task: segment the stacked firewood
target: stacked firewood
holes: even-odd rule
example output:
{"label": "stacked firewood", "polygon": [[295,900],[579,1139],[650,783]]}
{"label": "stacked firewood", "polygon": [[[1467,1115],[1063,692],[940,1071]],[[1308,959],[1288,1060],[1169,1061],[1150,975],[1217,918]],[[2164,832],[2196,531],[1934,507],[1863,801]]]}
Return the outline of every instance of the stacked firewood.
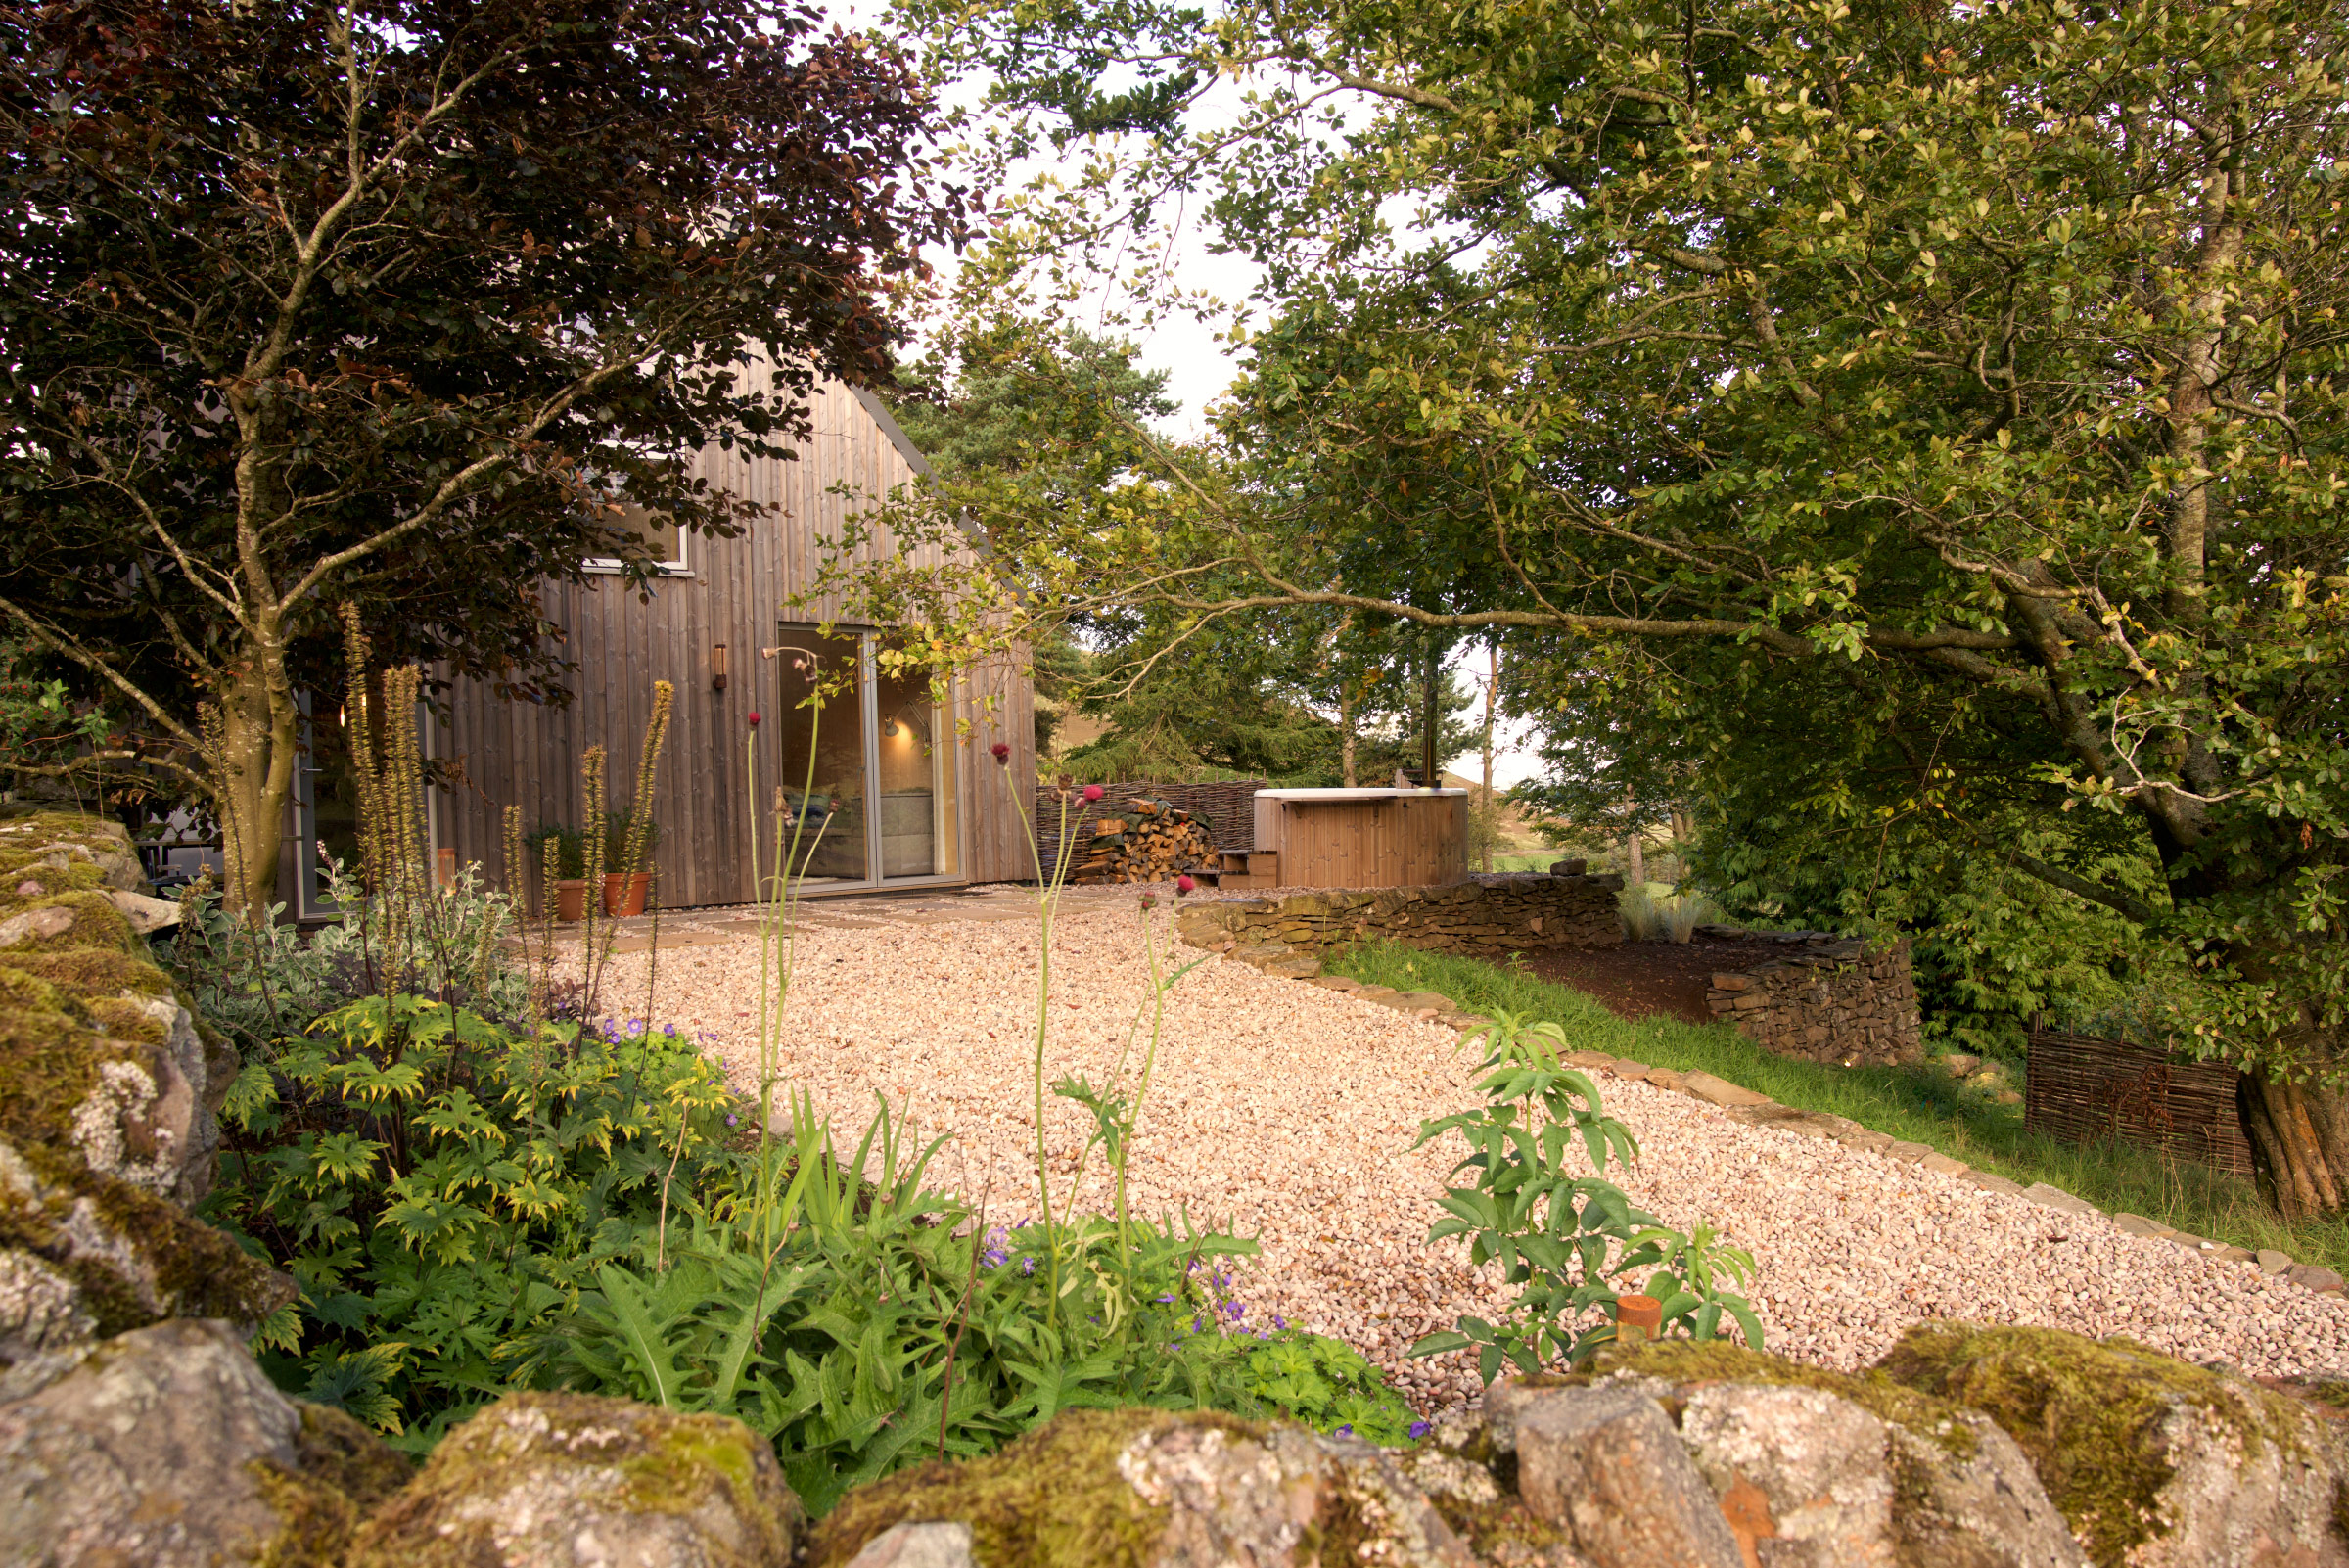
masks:
{"label": "stacked firewood", "polygon": [[1163,800],[1131,799],[1115,815],[1101,815],[1099,806],[1087,807],[1089,837],[1081,829],[1069,873],[1070,881],[1082,884],[1159,882],[1212,862],[1216,852],[1208,829],[1187,812]]}

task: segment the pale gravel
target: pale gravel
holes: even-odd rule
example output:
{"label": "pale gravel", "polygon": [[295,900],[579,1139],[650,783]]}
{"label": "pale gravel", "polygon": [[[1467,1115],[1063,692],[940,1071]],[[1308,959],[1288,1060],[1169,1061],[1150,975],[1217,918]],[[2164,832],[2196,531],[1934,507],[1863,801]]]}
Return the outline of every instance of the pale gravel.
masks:
{"label": "pale gravel", "polygon": [[[1268,1325],[1274,1314],[1355,1344],[1427,1409],[1479,1392],[1469,1359],[1406,1360],[1407,1345],[1464,1313],[1496,1314],[1506,1294],[1467,1265],[1463,1246],[1424,1241],[1457,1140],[1411,1149],[1418,1123],[1471,1106],[1473,1066],[1451,1029],[1337,992],[1209,957],[1169,994],[1156,1077],[1129,1175],[1136,1213],[1186,1212],[1259,1240],[1263,1257],[1239,1268],[1248,1325]],[[2194,1361],[2224,1360],[2255,1374],[2349,1373],[2349,1302],[2178,1248],[1878,1155],[1732,1121],[1711,1106],[1635,1082],[1603,1078],[1607,1107],[1630,1124],[1643,1150],[1637,1173],[1614,1175],[1635,1202],[1681,1227],[1706,1218],[1757,1256],[1761,1274],[1752,1294],[1773,1353],[1848,1369],[1874,1361],[1911,1323],[1934,1317],[2048,1325],[2095,1336],[2121,1334]],[[936,1174],[1008,1221],[1036,1213],[1033,1081],[1037,939],[1032,921],[958,918],[932,905],[864,929],[818,923],[802,929],[775,1070],[845,1126],[862,1129],[878,1093],[909,1106],[927,1131],[954,1134]],[[1064,909],[1055,933],[1046,1076],[1108,1074],[1148,988],[1132,904]],[[662,952],[656,1019],[704,1034],[738,1086],[756,1087],[759,943],[745,939]],[[1077,1106],[1046,1099],[1056,1205],[1086,1126]],[[606,994],[643,1012],[644,956],[615,957]],[[1105,1175],[1096,1156],[1077,1197],[1081,1208],[1107,1209]],[[1165,907],[1153,915],[1160,953],[1186,962]]]}

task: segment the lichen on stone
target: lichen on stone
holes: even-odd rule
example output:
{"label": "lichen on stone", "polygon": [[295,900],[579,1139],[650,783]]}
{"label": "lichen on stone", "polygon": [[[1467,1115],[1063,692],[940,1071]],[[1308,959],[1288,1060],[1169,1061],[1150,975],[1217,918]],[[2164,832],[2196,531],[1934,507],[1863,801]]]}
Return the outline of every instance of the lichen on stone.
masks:
{"label": "lichen on stone", "polygon": [[[1589,1370],[1547,1375],[1526,1386],[1573,1386],[1610,1377],[1652,1378],[1677,1390],[1700,1384],[1732,1382],[1814,1389],[1837,1395],[1887,1423],[1935,1444],[1957,1458],[1971,1458],[1978,1445],[1974,1432],[1961,1417],[1958,1403],[1940,1398],[1877,1370],[1854,1374],[1792,1361],[1729,1342],[1674,1339],[1601,1354]],[[1678,1401],[1668,1395],[1662,1400],[1678,1420]]]}
{"label": "lichen on stone", "polygon": [[791,1558],[801,1512],[766,1445],[740,1422],[713,1414],[687,1414],[597,1396],[534,1392],[510,1396],[449,1432],[415,1478],[366,1519],[346,1558],[351,1568],[479,1568],[482,1563],[575,1560],[574,1542],[593,1537],[612,1552],[652,1551],[657,1560],[695,1561],[715,1568],[779,1568]]}
{"label": "lichen on stone", "polygon": [[1515,1455],[1504,1455],[1503,1474],[1496,1474],[1496,1467],[1459,1449],[1430,1444],[1400,1457],[1399,1463],[1448,1524],[1483,1561],[1504,1564],[1545,1562],[1553,1548],[1567,1543],[1562,1533],[1534,1514],[1514,1489]]}
{"label": "lichen on stone", "polygon": [[2301,1427],[2285,1398],[2120,1339],[2096,1341],[2051,1329],[1930,1322],[1912,1327],[1875,1368],[1895,1383],[1980,1410],[2016,1441],[2094,1562],[2117,1563],[2172,1527],[2160,1510],[2161,1494],[2174,1475],[2157,1431],[2183,1406],[2229,1431],[2246,1457],[2256,1457],[2266,1444],[2296,1450]]}
{"label": "lichen on stone", "polygon": [[967,1522],[974,1532],[975,1556],[989,1568],[1143,1568],[1164,1530],[1167,1507],[1143,1499],[1120,1470],[1119,1459],[1141,1437],[1181,1422],[1213,1424],[1251,1440],[1263,1435],[1254,1425],[1231,1417],[1152,1409],[1070,1410],[985,1459],[944,1462],[935,1460],[851,1492],[817,1526],[806,1568],[840,1568],[887,1528],[901,1522],[945,1519]]}

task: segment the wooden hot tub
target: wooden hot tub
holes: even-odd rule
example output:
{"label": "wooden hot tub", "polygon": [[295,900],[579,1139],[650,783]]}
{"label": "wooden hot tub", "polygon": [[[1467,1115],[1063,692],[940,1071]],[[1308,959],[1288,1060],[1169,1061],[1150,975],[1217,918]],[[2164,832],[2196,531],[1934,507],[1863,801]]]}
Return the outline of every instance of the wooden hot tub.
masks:
{"label": "wooden hot tub", "polygon": [[1254,795],[1256,851],[1278,853],[1278,881],[1292,887],[1367,888],[1440,886],[1465,881],[1468,875],[1468,792],[1460,789],[1267,789]]}

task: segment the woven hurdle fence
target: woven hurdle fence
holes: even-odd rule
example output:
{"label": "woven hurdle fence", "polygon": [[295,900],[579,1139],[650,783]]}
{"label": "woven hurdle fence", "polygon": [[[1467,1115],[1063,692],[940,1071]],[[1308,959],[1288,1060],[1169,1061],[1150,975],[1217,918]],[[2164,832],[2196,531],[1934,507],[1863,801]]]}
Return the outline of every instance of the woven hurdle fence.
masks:
{"label": "woven hurdle fence", "polygon": [[2124,1141],[2158,1148],[2176,1158],[2191,1160],[2234,1174],[2252,1174],[2252,1154],[2241,1128],[2236,1098],[2237,1071],[2219,1063],[2180,1061],[2119,1040],[2036,1030],[2029,1035],[2025,1110],[2025,1130],[2075,1142]]}

